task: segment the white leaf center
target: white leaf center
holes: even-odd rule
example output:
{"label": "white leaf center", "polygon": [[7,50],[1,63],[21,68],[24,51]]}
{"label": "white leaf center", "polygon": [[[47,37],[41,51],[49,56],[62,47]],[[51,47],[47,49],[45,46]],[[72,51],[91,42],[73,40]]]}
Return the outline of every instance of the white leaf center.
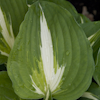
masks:
{"label": "white leaf center", "polygon": [[64,71],[65,66],[64,68],[64,66],[60,66],[60,68],[57,62],[57,72],[55,73],[54,65],[54,61],[53,48],[52,40],[50,30],[49,31],[48,26],[45,18],[44,13],[41,6],[40,6],[42,13],[42,14],[40,18],[41,35],[41,39],[42,45],[40,48],[41,48],[41,54],[43,63],[43,67],[44,71],[47,84],[48,85],[47,88],[47,90],[49,86],[51,92],[52,92],[56,89],[60,82]]}

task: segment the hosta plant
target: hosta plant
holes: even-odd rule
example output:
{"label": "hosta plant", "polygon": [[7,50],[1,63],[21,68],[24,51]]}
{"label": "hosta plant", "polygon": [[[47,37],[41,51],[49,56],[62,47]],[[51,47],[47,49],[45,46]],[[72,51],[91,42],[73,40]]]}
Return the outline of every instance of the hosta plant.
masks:
{"label": "hosta plant", "polygon": [[[22,99],[29,100],[35,99],[54,100],[52,99],[61,100],[72,100],[88,98],[91,99],[96,98],[93,100],[99,100],[97,94],[93,93],[91,87],[95,86],[96,88],[97,83],[94,83],[90,86],[93,76],[96,81],[99,84],[100,81],[98,77],[100,76],[99,71],[100,68],[98,66],[95,71],[95,63],[99,66],[98,60],[100,59],[98,51],[99,45],[99,31],[100,27],[95,28],[95,25],[88,19],[84,15],[78,14],[74,7],[67,1],[61,0],[21,0],[8,0],[0,0],[0,32],[1,36],[0,49],[1,54],[0,57],[1,63],[7,63],[7,73],[2,71],[0,76],[1,80],[0,91],[3,90],[2,86],[5,88],[2,84],[7,80],[3,77],[4,73],[9,81],[7,81],[11,88],[14,94],[9,93],[7,89],[2,94],[0,93],[1,100],[4,100],[1,98],[6,98],[5,100],[24,100]],[[89,24],[89,26],[91,22],[91,30],[84,26]],[[95,23],[98,27],[99,22]],[[95,30],[91,32],[94,27]],[[12,97],[8,95],[13,95]],[[8,72],[8,77],[7,75]],[[3,83],[2,82],[3,79]]]}

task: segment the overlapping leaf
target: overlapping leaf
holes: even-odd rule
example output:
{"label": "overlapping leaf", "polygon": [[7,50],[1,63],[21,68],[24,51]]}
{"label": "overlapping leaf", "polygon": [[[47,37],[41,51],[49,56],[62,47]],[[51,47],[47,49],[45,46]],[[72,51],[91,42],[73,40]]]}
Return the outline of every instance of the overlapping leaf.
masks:
{"label": "overlapping leaf", "polygon": [[20,31],[17,38],[16,39],[14,47],[9,57],[8,64],[8,73],[13,83],[13,86],[16,93],[17,94],[22,98],[37,99],[45,97],[48,100],[48,98],[52,96],[54,98],[58,100],[66,100],[66,98],[69,100],[74,100],[80,97],[88,88],[91,82],[92,77],[94,69],[94,63],[92,55],[92,51],[89,42],[86,37],[83,31],[76,22],[71,14],[65,9],[64,9],[56,4],[50,2],[44,1],[37,1],[30,7],[20,28]]}
{"label": "overlapping leaf", "polygon": [[[40,0],[43,1],[48,1],[56,4],[64,8],[65,9],[66,9],[71,13],[78,23],[82,23],[89,22],[89,19],[84,16],[85,15],[78,14],[77,10],[75,8],[69,1],[61,0]],[[36,1],[38,0],[27,0],[27,2],[30,6],[31,5]]]}
{"label": "overlapping leaf", "polygon": [[98,84],[100,87],[100,51],[99,49],[97,57],[95,70],[94,74],[94,78],[95,80]]}
{"label": "overlapping leaf", "polygon": [[[2,62],[0,62],[0,64],[7,62],[7,59],[9,55],[11,49],[12,49],[14,42],[16,36],[17,36],[19,29],[19,27],[24,18],[26,11],[27,13],[27,8],[28,8],[26,4],[26,1],[24,0],[0,0],[0,60],[2,60]],[[4,59],[1,59],[2,58]]]}
{"label": "overlapping leaf", "polygon": [[12,84],[8,76],[6,71],[1,71],[0,74],[0,100],[20,100],[20,99],[14,92],[12,86]]}
{"label": "overlapping leaf", "polygon": [[82,25],[87,23],[91,22],[89,18],[88,19],[85,15],[81,14],[77,14],[79,15],[77,19],[76,19],[78,23]]}
{"label": "overlapping leaf", "polygon": [[83,94],[82,98],[78,99],[81,100],[100,100],[100,85],[99,87],[96,83],[92,82],[91,86],[89,87],[88,91]]}
{"label": "overlapping leaf", "polygon": [[[100,46],[100,29],[97,33],[98,36],[96,37],[92,47],[93,49],[93,54],[95,62],[96,62],[97,58],[98,54],[97,56]],[[95,36],[95,35],[94,34],[94,36]]]}
{"label": "overlapping leaf", "polygon": [[8,17],[8,22],[10,20],[9,17],[11,17],[11,22],[13,22],[8,24],[12,24],[13,32],[14,32],[14,36],[18,36],[17,35],[19,31],[19,27],[21,23],[23,20],[28,8],[26,2],[26,0],[0,0],[0,7],[6,15],[7,19]]}
{"label": "overlapping leaf", "polygon": [[84,31],[87,37],[89,37],[96,33],[100,28],[100,21],[93,21],[95,22],[91,22],[80,24],[80,25]]}
{"label": "overlapping leaf", "polygon": [[91,46],[93,49],[93,56],[96,63],[97,54],[100,47],[100,21],[95,21],[97,22],[91,22],[80,24],[80,25],[84,31],[87,37],[91,44]]}
{"label": "overlapping leaf", "polygon": [[[22,99],[20,98],[15,93],[12,87],[12,83],[9,77],[8,77],[8,75],[6,71],[2,71],[0,72],[0,100],[29,100],[29,99]],[[30,99],[31,100],[31,99]]]}

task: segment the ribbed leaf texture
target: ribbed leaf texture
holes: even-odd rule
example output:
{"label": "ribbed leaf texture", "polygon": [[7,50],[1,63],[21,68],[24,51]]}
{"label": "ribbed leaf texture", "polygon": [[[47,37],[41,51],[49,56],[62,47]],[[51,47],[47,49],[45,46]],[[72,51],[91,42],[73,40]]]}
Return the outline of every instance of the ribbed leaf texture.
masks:
{"label": "ribbed leaf texture", "polygon": [[54,98],[58,100],[75,100],[81,96],[88,88],[91,82],[92,77],[94,70],[94,64],[92,54],[92,50],[88,41],[83,31],[74,19],[72,15],[65,9],[57,4],[45,1],[38,1],[31,5],[27,13],[23,22],[20,27],[20,31],[15,41],[14,47],[13,48],[10,54],[7,65],[8,73],[13,83],[13,86],[16,93],[18,95],[22,98],[34,99],[45,98],[45,100],[52,100],[49,98]]}
{"label": "ribbed leaf texture", "polygon": [[9,19],[9,17],[11,17],[12,25],[15,37],[16,35],[17,37],[17,35],[19,31],[19,27],[24,18],[25,15],[28,9],[27,5],[25,0],[0,0],[0,7]]}
{"label": "ribbed leaf texture", "polygon": [[97,57],[95,69],[94,76],[95,81],[98,83],[98,84],[100,88],[100,49],[99,49]]}

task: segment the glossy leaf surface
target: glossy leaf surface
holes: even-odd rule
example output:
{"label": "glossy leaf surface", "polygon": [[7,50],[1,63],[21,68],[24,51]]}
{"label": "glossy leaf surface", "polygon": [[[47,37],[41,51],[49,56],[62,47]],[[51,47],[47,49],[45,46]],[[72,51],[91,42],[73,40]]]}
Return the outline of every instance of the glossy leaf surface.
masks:
{"label": "glossy leaf surface", "polygon": [[23,22],[20,27],[20,31],[17,38],[16,39],[14,47],[11,52],[10,56],[9,57],[7,68],[8,68],[8,73],[13,83],[13,86],[16,93],[17,94],[22,98],[36,99],[43,98],[46,100],[51,96],[56,99],[59,100],[66,100],[67,97],[70,100],[74,100],[78,98],[86,91],[89,86],[90,85],[94,69],[94,64],[92,55],[92,51],[89,42],[86,37],[83,31],[80,27],[76,22],[71,14],[67,10],[56,4],[50,2],[44,1],[40,1],[42,2],[37,1],[32,5],[31,6],[28,11]]}
{"label": "glossy leaf surface", "polygon": [[80,25],[84,31],[87,37],[90,42],[93,49],[93,56],[96,63],[97,54],[100,46],[100,21],[95,21],[97,22],[91,22],[80,24]]}

